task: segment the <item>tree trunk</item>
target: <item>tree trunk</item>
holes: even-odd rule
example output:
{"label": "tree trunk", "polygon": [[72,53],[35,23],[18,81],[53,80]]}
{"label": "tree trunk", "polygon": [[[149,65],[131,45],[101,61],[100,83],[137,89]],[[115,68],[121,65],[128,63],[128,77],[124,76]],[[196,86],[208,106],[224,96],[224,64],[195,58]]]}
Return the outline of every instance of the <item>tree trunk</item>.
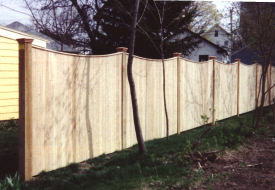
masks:
{"label": "tree trunk", "polygon": [[267,76],[266,76],[268,68],[268,65],[264,67],[262,71],[262,79],[260,87],[261,94],[262,94],[260,102],[260,106],[256,108],[256,120],[255,127],[257,128],[259,125],[260,121],[262,118],[263,114],[263,110],[265,99],[265,85]]}
{"label": "tree trunk", "polygon": [[138,142],[139,152],[143,154],[147,152],[144,142],[140,125],[140,121],[139,116],[138,107],[136,94],[135,85],[132,73],[133,56],[134,50],[135,41],[136,33],[136,29],[137,17],[139,5],[139,0],[135,0],[135,3],[134,12],[131,30],[131,35],[129,47],[129,53],[127,69],[128,80],[130,88],[131,98],[133,111],[133,115],[135,128],[137,140]]}
{"label": "tree trunk", "polygon": [[163,71],[163,90],[164,106],[165,111],[166,123],[166,138],[169,139],[169,121],[167,108],[166,93],[166,87],[165,72],[165,65],[164,58],[163,43],[163,38],[161,35],[161,46],[160,44],[161,54],[162,63]]}
{"label": "tree trunk", "polygon": [[160,49],[160,53],[162,61],[163,80],[163,93],[164,107],[165,111],[166,125],[166,138],[169,139],[169,121],[167,108],[166,93],[166,88],[165,71],[164,53],[164,49],[163,45],[164,41],[163,32],[163,24],[164,16],[165,2],[163,2],[162,13],[160,13],[160,11],[155,2],[154,3],[155,7],[157,11],[159,17],[160,31],[160,46],[159,44]]}

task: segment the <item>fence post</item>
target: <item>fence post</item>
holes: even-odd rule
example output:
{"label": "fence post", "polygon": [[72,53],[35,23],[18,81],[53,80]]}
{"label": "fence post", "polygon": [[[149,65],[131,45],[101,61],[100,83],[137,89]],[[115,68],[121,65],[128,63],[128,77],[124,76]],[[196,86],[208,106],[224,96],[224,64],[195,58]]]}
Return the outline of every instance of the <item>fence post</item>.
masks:
{"label": "fence post", "polygon": [[125,135],[126,137],[126,131],[124,126],[126,126],[126,123],[125,123],[123,118],[125,109],[124,108],[125,104],[124,103],[124,97],[126,97],[125,92],[126,94],[126,84],[125,82],[127,78],[127,70],[126,55],[128,48],[124,47],[117,47],[116,50],[117,52],[121,52],[122,54],[121,72],[121,149],[124,149],[126,146]]}
{"label": "fence post", "polygon": [[32,49],[32,43],[33,39],[26,39],[22,38],[17,40],[19,44],[19,175],[23,180],[27,180],[31,179],[32,175],[32,152],[31,148],[32,144],[31,117],[31,97],[32,99],[31,90],[31,79]]}
{"label": "fence post", "polygon": [[212,109],[212,125],[215,125],[215,111],[216,113],[215,106],[215,74],[216,70],[215,72],[216,57],[214,56],[209,56],[209,60],[212,60],[213,64],[213,68],[212,83],[212,92],[213,96]]}
{"label": "fence post", "polygon": [[237,81],[237,115],[239,118],[239,112],[240,98],[240,59],[235,59],[235,63],[236,61],[238,65],[237,66],[237,72],[238,76]]}
{"label": "fence post", "polygon": [[181,82],[180,84],[181,79],[181,75],[180,62],[180,58],[182,54],[177,52],[175,52],[174,54],[173,52],[173,57],[177,57],[177,134],[180,134],[181,130],[180,131],[181,121],[180,115],[181,117],[181,111],[180,107],[181,105],[180,98],[181,90],[180,92],[181,88],[180,90]]}

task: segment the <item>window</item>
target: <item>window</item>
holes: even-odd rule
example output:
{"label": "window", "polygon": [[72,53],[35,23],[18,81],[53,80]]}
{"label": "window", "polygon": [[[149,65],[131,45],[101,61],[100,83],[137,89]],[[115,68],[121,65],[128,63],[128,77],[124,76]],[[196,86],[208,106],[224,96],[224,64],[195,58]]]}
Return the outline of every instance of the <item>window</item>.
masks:
{"label": "window", "polygon": [[215,37],[218,37],[218,30],[215,30]]}
{"label": "window", "polygon": [[228,40],[224,41],[224,46],[228,46],[228,41],[226,41]]}
{"label": "window", "polygon": [[209,56],[207,55],[199,55],[199,62],[206,61],[210,60],[209,59]]}

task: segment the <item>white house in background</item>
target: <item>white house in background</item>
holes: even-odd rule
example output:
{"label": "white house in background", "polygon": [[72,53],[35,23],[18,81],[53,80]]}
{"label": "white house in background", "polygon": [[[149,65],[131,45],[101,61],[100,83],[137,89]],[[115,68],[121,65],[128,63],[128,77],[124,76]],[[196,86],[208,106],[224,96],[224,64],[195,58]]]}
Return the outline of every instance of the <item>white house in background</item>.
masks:
{"label": "white house in background", "polygon": [[190,55],[186,56],[184,56],[188,59],[199,62],[209,60],[209,56],[215,56],[217,60],[226,63],[228,63],[230,59],[226,50],[218,46],[207,40],[202,38],[202,39],[198,46]]}
{"label": "white house in background", "polygon": [[231,37],[230,33],[229,33],[223,28],[219,25],[217,24],[212,27],[206,32],[202,35],[202,37],[215,44],[225,49],[229,52],[230,52],[231,46]]}
{"label": "white house in background", "polygon": [[49,41],[46,39],[33,35],[23,32],[6,27],[2,26],[0,26],[0,36],[14,40],[21,38],[24,38],[33,39],[33,43],[32,44],[39,47],[46,48],[47,44]]}
{"label": "white house in background", "polygon": [[[199,38],[200,42],[196,48],[187,56],[183,56],[186,58],[197,62],[203,61],[207,61],[209,58],[209,56],[215,56],[217,60],[222,62],[227,63],[230,61],[230,56],[229,58],[227,50],[202,37],[196,34],[197,38]],[[188,36],[192,35],[196,35],[195,34],[190,31],[185,31],[187,32],[178,35],[173,41],[181,41]]]}

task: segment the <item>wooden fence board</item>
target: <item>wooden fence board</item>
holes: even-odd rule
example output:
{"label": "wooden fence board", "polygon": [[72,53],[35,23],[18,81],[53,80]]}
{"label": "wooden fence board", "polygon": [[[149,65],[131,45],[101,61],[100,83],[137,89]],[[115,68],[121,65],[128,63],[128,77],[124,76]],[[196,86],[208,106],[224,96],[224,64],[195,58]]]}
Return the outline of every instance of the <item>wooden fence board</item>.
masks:
{"label": "wooden fence board", "polygon": [[[134,126],[130,92],[127,76],[127,53],[123,52],[102,56],[86,56],[66,54],[32,47],[32,63],[28,69],[29,75],[26,79],[27,84],[32,83],[27,89],[32,93],[26,95],[29,101],[28,108],[28,115],[32,140],[24,142],[30,144],[31,164],[31,176],[36,175],[43,170],[48,171],[65,166],[73,162],[78,162],[98,156],[104,153],[109,153],[129,147],[137,143]],[[205,62],[196,63],[177,57],[165,60],[167,105],[169,121],[169,135],[177,133],[179,123],[179,128],[182,132],[205,124],[201,116],[205,115],[209,118],[208,123],[212,122],[213,109],[215,109],[215,119],[221,120],[237,114],[237,82],[238,68],[237,64],[226,65],[212,60]],[[166,124],[163,100],[163,77],[161,60],[153,60],[134,56],[133,65],[133,72],[136,88],[141,128],[145,140],[166,137]],[[240,63],[240,114],[251,110],[255,108],[256,65],[245,66]],[[8,102],[13,104],[17,97],[12,97]],[[4,95],[0,103],[9,97]],[[258,78],[261,70],[259,65],[258,70]],[[12,116],[13,112],[8,115]],[[13,111],[9,109],[5,111]]]}
{"label": "wooden fence board", "polygon": [[181,92],[182,90],[181,100],[183,107],[181,108],[182,112],[183,119],[182,120],[183,126],[182,131],[187,130],[203,124],[203,120],[201,118],[202,115],[205,115],[209,117],[209,122],[212,121],[212,104],[213,100],[212,96],[212,82],[213,66],[212,61],[206,62],[197,63],[189,62],[185,60],[181,66],[183,72],[182,75],[183,78],[182,83],[182,87]]}
{"label": "wooden fence board", "polygon": [[146,140],[165,137],[166,135],[165,115],[163,103],[163,84],[162,69],[162,65],[161,60],[157,60],[153,61],[150,61],[150,64],[147,64],[146,91],[147,95],[146,96],[146,130],[145,134]]}
{"label": "wooden fence board", "polygon": [[255,65],[245,65],[241,63],[240,66],[240,113],[243,113],[251,111],[254,109],[255,109],[255,77],[256,69]]}
{"label": "wooden fence board", "polygon": [[[33,141],[33,156],[34,160],[33,165],[33,174],[37,174],[41,170],[49,171],[66,165],[72,162],[79,162],[91,157],[97,156],[104,153],[108,153],[121,149],[120,133],[121,123],[120,121],[121,95],[116,89],[121,89],[121,80],[120,82],[121,71],[119,65],[122,62],[118,55],[100,58],[87,58],[64,55],[33,48],[33,58],[38,56],[42,60],[33,61],[33,82],[33,99],[33,109],[38,111],[33,114],[33,131],[33,135],[42,137]],[[40,163],[41,156],[44,160]]]}
{"label": "wooden fence board", "polygon": [[176,134],[177,132],[177,58],[173,58],[171,59],[165,60],[165,70],[166,92],[166,98],[168,114],[169,122],[169,135]]}
{"label": "wooden fence board", "polygon": [[[147,71],[146,66],[149,62],[145,59],[142,59],[138,57],[134,57],[133,62],[133,75],[135,83],[137,98],[139,113],[141,129],[143,134],[143,138],[146,139],[146,130],[145,132],[146,124],[146,98],[147,94],[146,89]],[[123,130],[124,128],[123,138],[124,142],[123,143],[124,148],[130,147],[131,146],[137,143],[134,124],[133,118],[132,107],[129,84],[128,85],[127,68],[128,55],[127,55],[124,61],[123,71],[124,75],[123,80]]]}
{"label": "wooden fence board", "polygon": [[[272,66],[271,71],[271,86],[275,85],[275,66]],[[273,103],[275,103],[275,87],[272,88],[272,94],[271,92],[272,96],[271,94],[272,98],[270,99],[274,100]]]}
{"label": "wooden fence board", "polygon": [[220,63],[215,67],[219,67],[219,69],[217,73],[218,77],[216,80],[216,101],[217,105],[216,118],[217,120],[221,120],[232,116],[237,114],[237,78],[238,72],[237,67],[238,67],[237,63],[233,64],[224,64]]}

